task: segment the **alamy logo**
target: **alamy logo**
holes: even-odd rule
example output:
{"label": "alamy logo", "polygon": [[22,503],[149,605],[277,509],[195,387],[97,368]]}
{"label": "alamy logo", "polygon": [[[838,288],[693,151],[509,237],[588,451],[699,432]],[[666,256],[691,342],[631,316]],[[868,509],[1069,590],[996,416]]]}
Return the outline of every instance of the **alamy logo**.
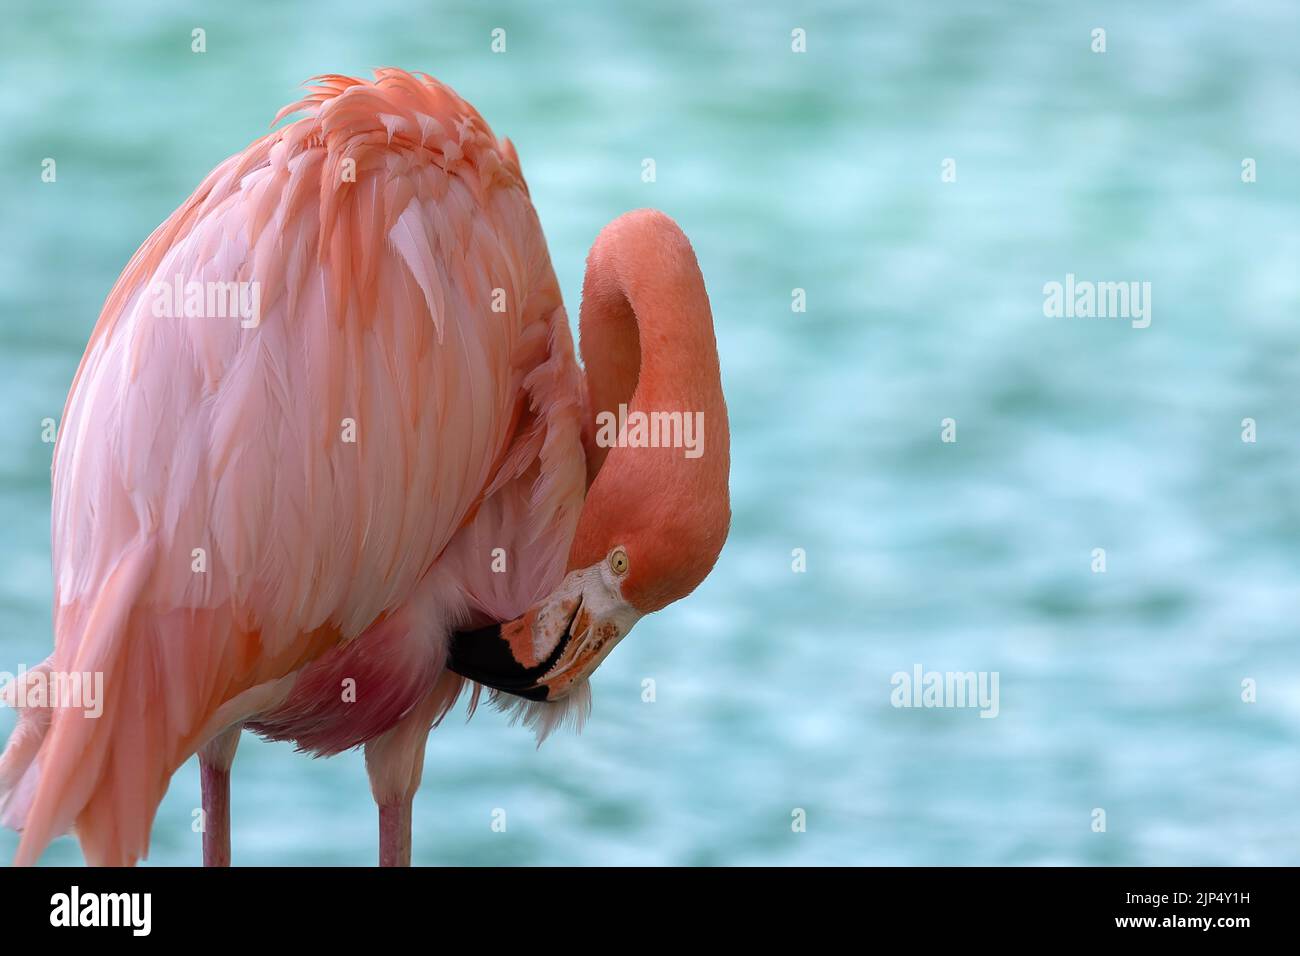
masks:
{"label": "alamy logo", "polygon": [[103,714],[103,672],[70,672],[54,671],[42,665],[30,670],[21,664],[17,674],[0,671],[0,704],[20,708],[61,708],[82,709],[86,717],[97,718]]}
{"label": "alamy logo", "polygon": [[1044,295],[1043,314],[1050,318],[1101,318],[1130,319],[1133,328],[1148,328],[1152,318],[1152,303],[1151,282],[1106,282],[1078,281],[1073,273],[1068,273],[1064,283],[1053,281],[1045,283],[1042,290]]}
{"label": "alamy logo", "polygon": [[999,693],[1000,672],[948,672],[924,671],[922,665],[914,664],[912,672],[898,671],[891,676],[891,704],[896,708],[979,708],[981,718],[996,718],[1000,712]]}
{"label": "alamy logo", "polygon": [[78,886],[73,885],[68,893],[56,893],[51,898],[50,925],[56,927],[131,927],[134,936],[148,936],[151,931],[151,893],[81,893]]}
{"label": "alamy logo", "polygon": [[598,447],[667,448],[683,448],[685,458],[700,458],[704,451],[704,412],[680,411],[629,412],[627,404],[619,404],[617,413],[602,410],[595,417],[597,429],[595,440]]}
{"label": "alamy logo", "polygon": [[157,318],[239,318],[242,328],[255,328],[261,323],[260,283],[256,281],[185,281],[183,275],[177,274],[173,281],[159,280],[150,285],[152,315]]}

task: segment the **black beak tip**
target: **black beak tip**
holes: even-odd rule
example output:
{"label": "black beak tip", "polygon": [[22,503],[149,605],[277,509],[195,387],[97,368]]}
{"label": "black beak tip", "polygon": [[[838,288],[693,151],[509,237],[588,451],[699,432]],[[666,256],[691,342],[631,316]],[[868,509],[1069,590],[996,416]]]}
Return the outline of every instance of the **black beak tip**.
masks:
{"label": "black beak tip", "polygon": [[536,667],[528,668],[519,663],[512,654],[509,643],[502,637],[500,623],[472,630],[452,632],[447,667],[455,673],[496,690],[533,701],[548,700],[549,688],[535,682],[553,663],[548,661]]}

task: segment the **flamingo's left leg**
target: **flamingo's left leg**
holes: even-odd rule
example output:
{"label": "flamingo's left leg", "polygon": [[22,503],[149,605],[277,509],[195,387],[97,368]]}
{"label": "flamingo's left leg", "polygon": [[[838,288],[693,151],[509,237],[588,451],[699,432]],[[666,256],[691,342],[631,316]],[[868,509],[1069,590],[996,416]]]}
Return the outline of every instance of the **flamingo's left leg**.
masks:
{"label": "flamingo's left leg", "polygon": [[450,671],[445,671],[425,699],[392,728],[365,744],[365,760],[373,795],[379,809],[379,866],[409,866],[411,861],[412,804],[422,776],[425,748],[429,733],[454,702],[464,680]]}
{"label": "flamingo's left leg", "polygon": [[229,791],[230,770],[239,739],[241,728],[238,724],[221,732],[199,750],[203,817],[203,859],[205,867],[229,867],[231,859],[230,840]]}

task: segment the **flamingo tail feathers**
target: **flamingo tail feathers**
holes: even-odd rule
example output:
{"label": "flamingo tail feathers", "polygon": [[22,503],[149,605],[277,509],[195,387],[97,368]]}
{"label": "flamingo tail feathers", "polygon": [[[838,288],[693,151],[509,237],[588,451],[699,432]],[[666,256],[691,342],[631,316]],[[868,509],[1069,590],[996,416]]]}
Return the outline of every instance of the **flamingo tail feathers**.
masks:
{"label": "flamingo tail feathers", "polygon": [[[50,659],[25,675],[29,697],[35,681],[45,680],[50,690],[58,686],[57,675],[74,675],[100,692],[62,701],[51,692],[20,710],[19,724],[0,760],[0,821],[22,832],[14,865],[33,865],[51,840],[75,826],[87,862],[93,865],[129,865],[147,854],[150,825],[171,771],[168,749],[157,738],[162,721],[149,712],[145,682],[133,669],[130,621],[152,564],[152,547],[143,544],[128,551],[83,613],[71,606],[56,611],[56,651]],[[19,689],[13,683],[4,692],[16,701]]]}

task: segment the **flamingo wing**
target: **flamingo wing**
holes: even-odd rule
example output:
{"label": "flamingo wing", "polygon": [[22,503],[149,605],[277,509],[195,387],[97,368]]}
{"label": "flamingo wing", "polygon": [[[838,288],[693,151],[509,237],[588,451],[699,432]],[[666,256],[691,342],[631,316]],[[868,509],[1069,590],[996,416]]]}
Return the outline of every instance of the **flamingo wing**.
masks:
{"label": "flamingo wing", "polygon": [[[54,671],[103,673],[103,714],[56,707],[41,740],[0,761],[6,822],[25,829],[16,862],[31,863],[51,838],[74,824],[90,862],[130,863],[147,852],[149,828],[172,772],[232,715],[232,701],[255,711],[258,692],[401,610],[453,539],[480,513],[501,513],[496,493],[524,480],[571,529],[581,498],[583,465],[578,445],[579,372],[550,259],[513,152],[457,94],[429,78],[384,69],[374,81],[321,77],[304,100],[285,110],[308,112],[222,163],[135,254],[108,299],[70,391],[54,456],[52,536],[56,591]],[[541,483],[536,462],[549,446],[555,463]]]}

